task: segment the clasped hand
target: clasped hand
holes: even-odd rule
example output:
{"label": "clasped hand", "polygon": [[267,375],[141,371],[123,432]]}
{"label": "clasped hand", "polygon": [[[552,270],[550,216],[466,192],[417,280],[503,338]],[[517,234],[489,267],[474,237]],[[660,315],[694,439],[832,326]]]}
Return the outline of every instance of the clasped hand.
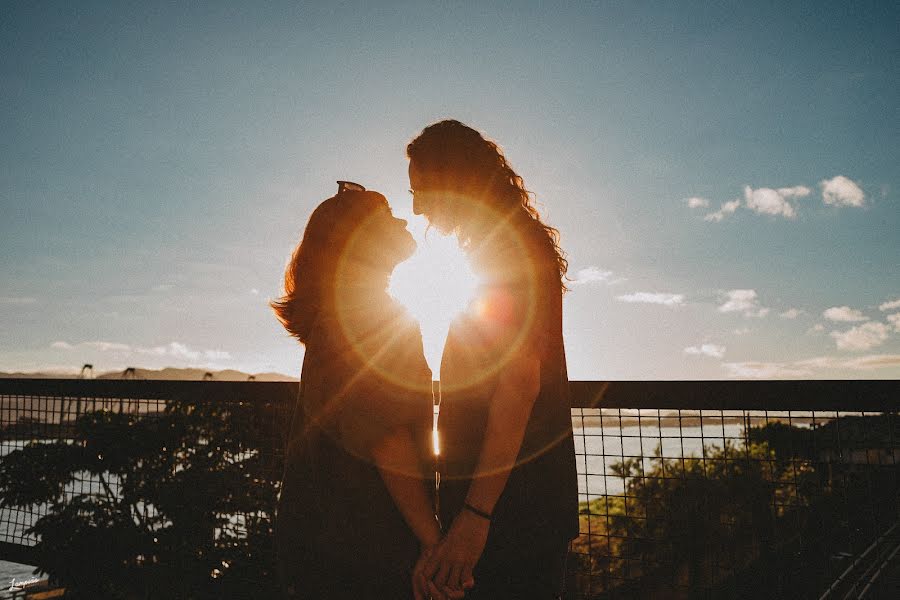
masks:
{"label": "clasped hand", "polygon": [[447,534],[436,544],[424,549],[413,570],[413,587],[416,600],[456,600],[464,597],[465,591],[474,587],[473,570],[485,548],[490,522],[464,510],[456,518]]}

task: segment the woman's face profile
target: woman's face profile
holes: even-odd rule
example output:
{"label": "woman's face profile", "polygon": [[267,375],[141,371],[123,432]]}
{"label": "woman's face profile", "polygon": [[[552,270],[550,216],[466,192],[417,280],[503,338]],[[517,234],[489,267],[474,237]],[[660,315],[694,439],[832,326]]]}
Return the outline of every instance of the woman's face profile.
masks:
{"label": "woman's face profile", "polygon": [[394,216],[389,206],[385,203],[377,208],[367,220],[365,237],[369,240],[368,249],[373,257],[390,269],[411,257],[417,247],[415,240],[407,228],[407,221]]}
{"label": "woman's face profile", "polygon": [[410,185],[410,191],[413,196],[413,214],[425,216],[429,223],[443,233],[450,233],[455,227],[454,219],[451,213],[448,198],[450,194],[448,190],[443,190],[432,181],[424,171],[420,169],[415,161],[410,161],[408,170]]}

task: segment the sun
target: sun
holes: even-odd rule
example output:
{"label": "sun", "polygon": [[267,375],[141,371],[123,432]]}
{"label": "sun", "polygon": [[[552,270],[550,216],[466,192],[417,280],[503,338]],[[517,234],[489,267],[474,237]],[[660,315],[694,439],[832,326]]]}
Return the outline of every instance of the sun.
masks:
{"label": "sun", "polygon": [[414,255],[396,268],[392,276],[389,291],[391,295],[405,306],[412,316],[419,321],[422,332],[425,355],[433,374],[434,380],[438,378],[441,355],[451,321],[468,306],[475,296],[479,281],[472,270],[464,252],[459,248],[456,237],[442,235],[433,229],[426,233],[424,225],[417,216],[409,219],[409,227],[419,247]]}

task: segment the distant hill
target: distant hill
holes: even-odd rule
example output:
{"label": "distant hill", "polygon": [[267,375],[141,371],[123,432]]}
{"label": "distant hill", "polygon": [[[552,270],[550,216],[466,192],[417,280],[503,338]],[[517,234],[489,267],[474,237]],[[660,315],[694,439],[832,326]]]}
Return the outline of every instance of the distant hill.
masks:
{"label": "distant hill", "polygon": [[[155,380],[203,380],[206,373],[211,373],[213,381],[247,381],[251,374],[235,370],[210,371],[194,368],[175,368],[170,367],[159,370],[135,368],[132,376],[130,372],[127,378]],[[25,373],[21,372],[9,373],[0,372],[0,378],[48,378],[71,379],[77,378],[78,374],[53,372],[49,373]],[[298,381],[297,378],[279,373],[268,372],[252,374],[256,381]],[[104,372],[96,376],[96,379],[125,379],[125,371]]]}

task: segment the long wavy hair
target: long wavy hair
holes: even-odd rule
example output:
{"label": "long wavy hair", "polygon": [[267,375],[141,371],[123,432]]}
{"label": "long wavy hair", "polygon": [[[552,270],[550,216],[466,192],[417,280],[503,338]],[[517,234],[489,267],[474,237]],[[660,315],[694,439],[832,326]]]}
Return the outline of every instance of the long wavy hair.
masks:
{"label": "long wavy hair", "polygon": [[315,319],[321,312],[334,309],[334,290],[342,253],[347,249],[351,237],[358,229],[359,225],[379,207],[388,203],[382,194],[370,191],[360,192],[353,191],[339,194],[323,201],[311,214],[300,243],[293,252],[284,275],[284,295],[270,303],[278,319],[290,334],[305,344]]}
{"label": "long wavy hair", "polygon": [[488,202],[497,213],[505,215],[519,213],[541,229],[548,239],[552,247],[562,290],[566,290],[565,282],[568,263],[559,242],[560,237],[558,230],[542,221],[533,199],[534,194],[525,188],[523,179],[512,169],[498,144],[486,138],[478,131],[456,120],[444,120],[428,126],[408,144],[406,151],[408,159],[419,169],[434,176],[465,194],[476,196],[484,202]]}

